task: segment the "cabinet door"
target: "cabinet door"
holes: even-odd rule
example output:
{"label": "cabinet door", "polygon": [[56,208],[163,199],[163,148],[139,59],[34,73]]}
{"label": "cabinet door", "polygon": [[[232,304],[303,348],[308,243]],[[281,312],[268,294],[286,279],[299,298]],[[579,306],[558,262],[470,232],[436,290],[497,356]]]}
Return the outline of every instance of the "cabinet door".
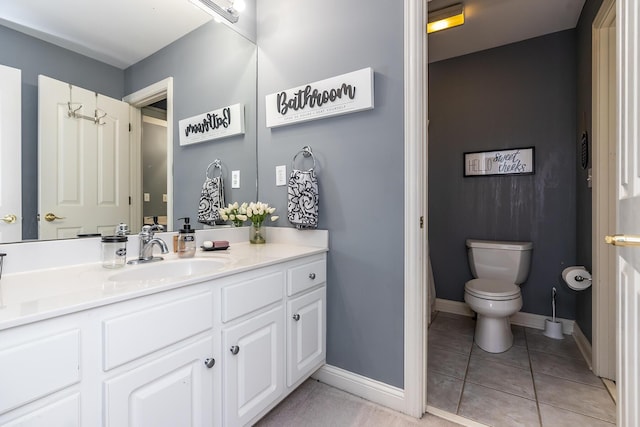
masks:
{"label": "cabinet door", "polygon": [[228,427],[245,425],[263,410],[282,395],[284,388],[284,353],[283,307],[280,306],[223,331],[223,368],[224,394],[223,425]]}
{"label": "cabinet door", "polygon": [[212,338],[208,337],[180,348],[147,364],[129,371],[105,382],[105,421],[107,426],[118,427],[145,427],[208,426],[212,425],[212,404],[213,370],[207,368],[204,362],[213,352]]}
{"label": "cabinet door", "polygon": [[322,287],[292,300],[288,301],[287,318],[287,386],[291,387],[303,377],[312,373],[325,360],[326,336],[325,318],[326,310],[326,286]]}

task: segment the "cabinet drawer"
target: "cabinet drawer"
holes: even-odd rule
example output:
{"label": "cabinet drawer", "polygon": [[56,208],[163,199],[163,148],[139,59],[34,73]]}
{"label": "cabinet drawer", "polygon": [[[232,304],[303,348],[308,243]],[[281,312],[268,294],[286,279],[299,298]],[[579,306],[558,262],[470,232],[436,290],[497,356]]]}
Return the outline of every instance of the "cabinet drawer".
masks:
{"label": "cabinet drawer", "polygon": [[32,341],[0,351],[0,414],[79,382],[80,378],[80,366],[79,353],[80,331],[75,329]]}
{"label": "cabinet drawer", "polygon": [[222,321],[227,322],[246,314],[281,300],[283,297],[283,274],[280,272],[270,274],[224,287],[221,291],[222,315]]}
{"label": "cabinet drawer", "polygon": [[153,306],[122,316],[107,320],[103,322],[104,356],[103,366],[106,371],[197,334],[211,328],[213,324],[212,318],[213,304],[212,292],[205,292],[200,294],[170,302]]}
{"label": "cabinet drawer", "polygon": [[302,265],[298,267],[294,267],[288,270],[288,278],[287,295],[290,296],[301,292],[326,281],[326,261],[324,260],[317,261]]}

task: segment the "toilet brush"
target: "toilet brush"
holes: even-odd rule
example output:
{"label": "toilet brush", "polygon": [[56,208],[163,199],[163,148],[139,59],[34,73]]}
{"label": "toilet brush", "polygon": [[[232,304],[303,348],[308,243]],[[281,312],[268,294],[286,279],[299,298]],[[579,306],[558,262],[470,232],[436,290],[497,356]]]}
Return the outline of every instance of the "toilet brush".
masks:
{"label": "toilet brush", "polygon": [[563,339],[562,328],[562,323],[557,321],[556,320],[556,295],[557,291],[555,287],[552,288],[552,319],[545,319],[545,326],[544,335],[551,338],[556,339]]}

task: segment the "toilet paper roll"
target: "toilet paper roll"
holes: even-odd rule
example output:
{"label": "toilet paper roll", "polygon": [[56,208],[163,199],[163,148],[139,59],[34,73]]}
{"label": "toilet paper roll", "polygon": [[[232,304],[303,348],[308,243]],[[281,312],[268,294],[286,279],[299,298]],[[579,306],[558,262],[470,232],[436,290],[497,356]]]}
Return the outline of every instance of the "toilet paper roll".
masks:
{"label": "toilet paper roll", "polygon": [[584,266],[572,266],[564,269],[562,273],[562,277],[563,279],[571,289],[579,291],[586,289],[591,286],[592,282],[592,278],[590,273],[586,270]]}

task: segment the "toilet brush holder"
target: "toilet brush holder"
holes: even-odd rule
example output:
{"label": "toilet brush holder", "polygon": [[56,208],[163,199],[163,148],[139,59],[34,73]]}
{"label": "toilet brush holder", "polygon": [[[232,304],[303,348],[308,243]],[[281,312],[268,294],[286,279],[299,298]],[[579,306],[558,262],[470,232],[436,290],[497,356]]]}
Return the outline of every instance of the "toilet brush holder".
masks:
{"label": "toilet brush holder", "polygon": [[544,335],[550,338],[556,339],[560,340],[564,338],[562,330],[562,322],[556,321],[549,319],[545,319],[545,324]]}

